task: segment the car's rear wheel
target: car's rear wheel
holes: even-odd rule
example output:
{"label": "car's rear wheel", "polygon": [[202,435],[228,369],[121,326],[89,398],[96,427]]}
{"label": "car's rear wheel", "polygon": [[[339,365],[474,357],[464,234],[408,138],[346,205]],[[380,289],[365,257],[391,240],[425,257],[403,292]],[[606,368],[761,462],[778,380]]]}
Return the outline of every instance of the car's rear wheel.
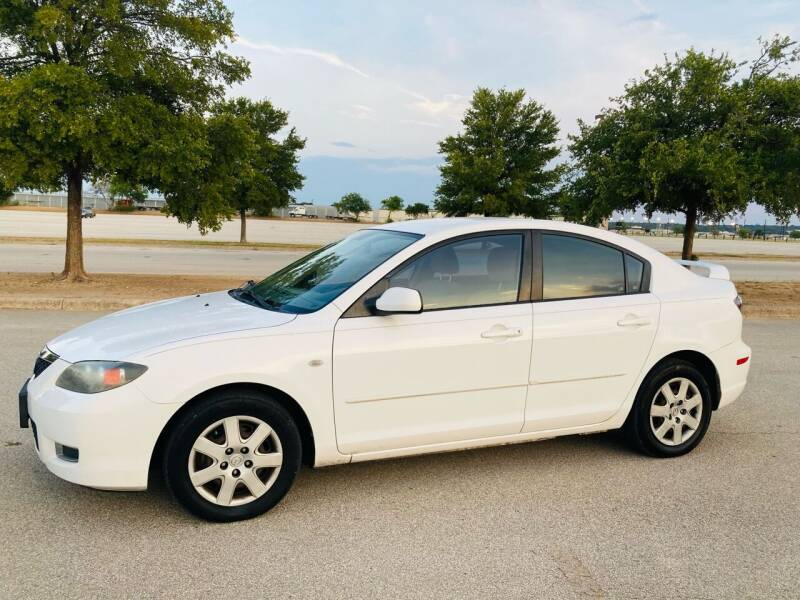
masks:
{"label": "car's rear wheel", "polygon": [[275,400],[249,390],[230,390],[211,395],[184,412],[173,426],[166,445],[163,462],[164,478],[171,493],[187,510],[200,517],[214,521],[232,521],[251,518],[266,512],[281,500],[291,487],[301,462],[301,439],[296,426],[288,412]]}
{"label": "car's rear wheel", "polygon": [[708,429],[711,413],[711,391],[707,381],[700,371],[690,363],[680,360],[669,360],[658,367],[641,386],[625,426],[626,435],[636,448],[652,456],[661,457],[675,457],[689,452],[699,444]]}

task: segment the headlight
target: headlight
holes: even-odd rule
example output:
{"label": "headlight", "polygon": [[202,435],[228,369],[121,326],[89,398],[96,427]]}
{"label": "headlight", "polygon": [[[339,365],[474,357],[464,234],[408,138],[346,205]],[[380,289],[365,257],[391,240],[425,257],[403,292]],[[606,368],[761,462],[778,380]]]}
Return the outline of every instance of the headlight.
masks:
{"label": "headlight", "polygon": [[90,394],[106,391],[127,384],[140,376],[147,370],[146,366],[130,363],[111,361],[82,361],[71,365],[61,373],[56,382],[56,386],[75,392]]}

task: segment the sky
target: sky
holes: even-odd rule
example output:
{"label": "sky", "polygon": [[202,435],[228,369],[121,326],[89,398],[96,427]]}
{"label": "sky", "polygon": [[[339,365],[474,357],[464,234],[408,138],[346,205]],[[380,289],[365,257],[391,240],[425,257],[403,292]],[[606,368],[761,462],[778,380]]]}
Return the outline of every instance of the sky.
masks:
{"label": "sky", "polygon": [[[660,2],[640,0],[598,1],[418,1],[308,0],[298,1],[229,0],[238,37],[229,50],[251,61],[252,78],[231,90],[231,94],[270,99],[274,104],[290,112],[290,122],[308,142],[300,163],[307,182],[295,195],[298,200],[327,205],[349,191],[360,192],[377,206],[382,198],[397,193],[408,202],[432,202],[439,179],[438,141],[458,132],[465,107],[476,87],[525,89],[528,95],[552,110],[560,121],[563,149],[568,134],[576,132],[578,119],[591,120],[629,81],[670,54],[692,47],[705,51],[724,50],[737,60],[751,59],[758,51],[758,38],[781,34],[800,39],[800,1],[678,1]],[[764,222],[764,211],[753,205],[744,216],[748,223]]]}

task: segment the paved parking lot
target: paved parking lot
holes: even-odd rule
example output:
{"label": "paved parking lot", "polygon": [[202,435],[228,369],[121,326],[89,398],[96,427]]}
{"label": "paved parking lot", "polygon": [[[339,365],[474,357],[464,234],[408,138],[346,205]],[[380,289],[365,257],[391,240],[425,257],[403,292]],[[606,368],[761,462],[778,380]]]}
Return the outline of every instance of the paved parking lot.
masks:
{"label": "paved parking lot", "polygon": [[36,460],[29,431],[17,429],[16,394],[42,344],[57,333],[98,315],[94,313],[0,311],[0,398],[0,499],[4,544],[0,557],[0,598],[47,597],[438,598],[797,598],[800,594],[800,322],[747,322],[744,337],[755,349],[749,389],[737,403],[715,415],[708,436],[693,454],[674,460],[652,460],[630,452],[611,434],[575,437],[514,446],[303,471],[290,495],[272,512],[253,521],[224,525],[207,524],[189,517],[171,502],[161,485],[146,493],[110,493],[81,488],[56,479]]}

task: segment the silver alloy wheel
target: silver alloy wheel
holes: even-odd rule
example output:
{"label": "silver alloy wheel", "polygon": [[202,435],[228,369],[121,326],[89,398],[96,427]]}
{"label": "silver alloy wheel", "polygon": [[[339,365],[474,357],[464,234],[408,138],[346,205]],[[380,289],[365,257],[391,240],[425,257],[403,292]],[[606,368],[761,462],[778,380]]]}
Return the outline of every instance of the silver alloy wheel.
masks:
{"label": "silver alloy wheel", "polygon": [[684,377],[677,377],[666,382],[656,393],[652,401],[650,409],[650,419],[651,429],[658,441],[667,446],[676,446],[686,442],[695,434],[700,426],[703,408],[702,397],[696,385],[690,380]]}
{"label": "silver alloy wheel", "polygon": [[272,486],[277,478],[283,461],[281,442],[274,430],[262,420],[255,417],[238,415],[219,420],[202,432],[193,445],[188,460],[189,477],[196,491],[206,500],[222,506],[237,506],[249,503],[264,495]]}

